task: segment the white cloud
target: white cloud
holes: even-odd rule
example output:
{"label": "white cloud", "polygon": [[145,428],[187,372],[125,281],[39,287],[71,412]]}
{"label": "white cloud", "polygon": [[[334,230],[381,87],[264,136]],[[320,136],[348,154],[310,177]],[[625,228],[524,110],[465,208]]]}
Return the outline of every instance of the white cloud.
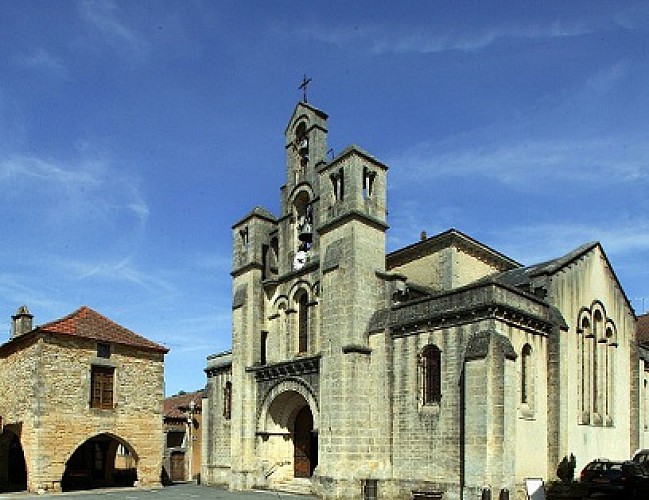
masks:
{"label": "white cloud", "polygon": [[[137,186],[137,179],[110,167],[107,160],[85,160],[73,162],[62,162],[31,156],[15,154],[0,159],[0,192],[5,194],[5,199],[21,196],[34,201],[33,211],[44,210],[52,220],[85,219],[99,215],[108,220],[115,218],[122,212],[131,213],[141,226],[146,223],[149,215],[149,209]],[[48,210],[47,200],[56,205],[56,210]],[[56,197],[47,196],[43,198],[44,193],[57,193]]]}
{"label": "white cloud", "polygon": [[38,69],[42,69],[48,72],[56,75],[62,78],[68,78],[68,71],[62,59],[54,55],[48,51],[42,48],[38,48],[33,52],[21,58],[20,62],[23,66]]}
{"label": "white cloud", "polygon": [[55,293],[46,287],[48,286],[38,279],[36,284],[28,284],[32,279],[32,275],[25,275],[15,272],[4,272],[0,274],[0,304],[8,304],[9,309],[1,308],[0,310],[3,316],[0,319],[0,324],[4,323],[4,319],[9,320],[9,313],[13,313],[19,306],[26,304],[33,312],[43,310],[55,310],[65,308],[65,302],[59,299]]}
{"label": "white cloud", "polygon": [[502,39],[518,39],[522,40],[547,39],[582,35],[592,33],[591,29],[578,23],[571,25],[555,22],[547,25],[503,26],[470,33],[440,33],[435,30],[421,29],[417,32],[408,34],[398,33],[394,35],[384,35],[373,42],[373,51],[378,54],[393,52],[439,53],[454,50],[465,52],[471,52],[483,49]]}
{"label": "white cloud", "polygon": [[612,137],[605,138],[581,139],[551,139],[545,140],[523,139],[517,142],[493,141],[483,141],[476,137],[454,138],[436,143],[421,143],[411,150],[388,160],[388,164],[402,171],[401,182],[407,179],[418,184],[441,177],[483,176],[509,185],[527,189],[536,189],[537,185],[532,182],[541,182],[563,180],[598,184],[609,183],[629,183],[648,180],[649,176],[648,160],[649,156],[649,141],[642,137]]}
{"label": "white cloud", "polygon": [[56,259],[53,264],[65,271],[70,273],[79,280],[85,280],[89,279],[98,280],[123,282],[136,285],[150,292],[154,292],[158,294],[161,292],[171,293],[175,291],[174,285],[165,279],[156,276],[148,272],[141,271],[134,266],[129,257],[114,261],[88,262]]}
{"label": "white cloud", "polygon": [[496,231],[492,232],[498,249],[518,260],[526,264],[533,264],[558,257],[585,243],[592,241],[600,241],[608,255],[619,257],[627,255],[635,256],[641,252],[649,252],[649,220],[637,220],[609,221],[599,224],[595,222],[591,224],[575,223],[556,223],[510,227],[500,232]]}
{"label": "white cloud", "polygon": [[113,0],[80,0],[78,3],[78,10],[82,19],[92,26],[94,32],[100,35],[105,42],[119,49],[124,49],[124,52],[129,54],[133,58],[137,60],[142,58],[148,54],[151,48],[149,42],[135,30],[129,27],[125,21],[120,18],[121,13],[120,8]]}
{"label": "white cloud", "polygon": [[376,54],[395,53],[419,53],[426,54],[453,51],[471,52],[484,49],[503,39],[525,40],[548,39],[586,35],[595,31],[595,27],[580,21],[569,23],[556,21],[543,24],[515,25],[484,28],[477,28],[472,31],[459,32],[455,31],[451,32],[432,26],[405,29],[375,25],[326,27],[313,25],[299,31],[300,36],[314,39],[321,42],[346,47],[353,43],[359,46],[368,48]]}
{"label": "white cloud", "polygon": [[71,170],[55,163],[32,156],[15,155],[0,160],[0,181],[11,179],[22,180],[31,178],[42,182],[55,183],[57,188],[64,188],[69,191],[80,185],[94,186],[95,187],[101,183],[89,169],[84,169]]}

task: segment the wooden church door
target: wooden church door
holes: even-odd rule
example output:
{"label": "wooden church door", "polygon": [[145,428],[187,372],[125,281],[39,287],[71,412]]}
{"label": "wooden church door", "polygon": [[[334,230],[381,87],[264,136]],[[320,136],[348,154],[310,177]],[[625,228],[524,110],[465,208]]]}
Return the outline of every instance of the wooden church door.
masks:
{"label": "wooden church door", "polygon": [[294,477],[302,478],[311,477],[314,469],[317,464],[317,442],[314,438],[313,433],[313,416],[308,406],[304,406],[298,413],[295,419],[294,432]]}

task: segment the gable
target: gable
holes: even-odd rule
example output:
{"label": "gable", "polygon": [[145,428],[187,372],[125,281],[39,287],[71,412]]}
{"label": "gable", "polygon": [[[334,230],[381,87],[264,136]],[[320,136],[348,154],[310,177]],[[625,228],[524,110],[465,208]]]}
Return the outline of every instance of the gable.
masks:
{"label": "gable", "polygon": [[606,299],[610,302],[619,302],[619,307],[623,308],[626,312],[635,318],[635,314],[630,302],[623,289],[600,243],[596,242],[582,246],[550,264],[546,264],[545,269],[540,269],[534,275],[547,274],[554,282],[566,284],[569,280],[582,293],[602,302]]}
{"label": "gable", "polygon": [[519,267],[520,264],[454,229],[450,230],[394,252],[388,255],[386,265],[389,271],[395,272],[406,276],[408,281],[430,289],[436,292],[447,291],[469,284],[493,274]]}
{"label": "gable", "polygon": [[635,341],[635,314],[601,245],[597,243],[568,260],[564,260],[560,266],[554,266],[546,276],[547,300],[559,309],[573,331],[579,328],[580,317],[592,313],[597,309],[611,325],[619,338],[617,342],[621,344],[630,341]]}

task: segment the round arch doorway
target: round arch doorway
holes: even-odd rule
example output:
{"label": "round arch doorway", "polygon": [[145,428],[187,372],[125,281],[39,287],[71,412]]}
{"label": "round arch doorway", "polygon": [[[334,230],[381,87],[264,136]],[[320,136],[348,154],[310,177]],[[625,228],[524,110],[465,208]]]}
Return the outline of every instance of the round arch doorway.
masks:
{"label": "round arch doorway", "polygon": [[130,446],[120,439],[110,434],[104,433],[90,438],[78,446],[67,461],[61,484],[63,491],[82,490],[116,486],[132,486],[137,479],[137,457]]}
{"label": "round arch doorway", "polygon": [[302,384],[290,380],[277,385],[268,395],[260,416],[258,431],[259,441],[259,455],[267,468],[270,488],[275,483],[279,484],[297,478],[307,478],[312,477],[318,464],[318,413],[317,404],[311,392]]}
{"label": "round arch doorway", "polygon": [[25,457],[20,438],[9,427],[5,427],[4,431],[0,436],[0,492],[12,492],[23,491],[27,489],[27,470]]}

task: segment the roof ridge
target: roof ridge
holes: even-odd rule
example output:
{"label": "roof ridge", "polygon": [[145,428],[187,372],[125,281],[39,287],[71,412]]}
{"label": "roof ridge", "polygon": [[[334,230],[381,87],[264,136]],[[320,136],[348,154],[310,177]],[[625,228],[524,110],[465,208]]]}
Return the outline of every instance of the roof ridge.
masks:
{"label": "roof ridge", "polygon": [[82,306],[63,317],[50,321],[36,327],[35,329],[45,330],[55,324],[71,319],[85,308],[88,306]]}
{"label": "roof ridge", "polygon": [[[113,320],[85,305],[63,317],[44,324],[38,327],[37,330],[64,335],[68,335],[97,340],[161,351],[168,352],[168,348],[150,340],[119,324]],[[104,328],[96,328],[96,325],[79,324],[84,321],[103,323]],[[83,331],[88,329],[92,331]]]}

